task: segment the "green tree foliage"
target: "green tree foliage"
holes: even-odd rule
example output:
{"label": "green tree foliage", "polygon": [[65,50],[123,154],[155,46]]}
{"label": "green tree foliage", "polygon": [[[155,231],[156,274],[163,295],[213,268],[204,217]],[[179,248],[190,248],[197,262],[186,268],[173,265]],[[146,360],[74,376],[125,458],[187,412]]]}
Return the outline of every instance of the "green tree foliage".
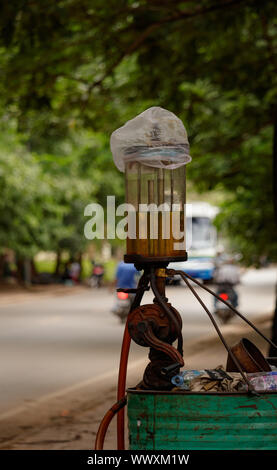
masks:
{"label": "green tree foliage", "polygon": [[4,128],[0,134],[0,189],[1,193],[0,212],[0,241],[1,247],[13,249],[20,257],[31,257],[41,249],[47,250],[56,248],[60,239],[70,235],[73,229],[62,222],[68,211],[68,207],[75,196],[68,184],[68,179],[57,177],[44,171],[35,155],[28,152],[13,129]]}
{"label": "green tree foliage", "polygon": [[[39,250],[54,251],[67,250],[73,256],[82,253],[87,245],[83,234],[84,222],[84,206],[93,201],[104,201],[104,195],[107,188],[103,184],[103,173],[105,165],[106,143],[101,141],[101,137],[90,134],[64,142],[64,150],[57,155],[32,153],[28,150],[23,138],[17,133],[12,125],[3,123],[0,132],[0,247],[12,249],[20,259],[25,258],[32,258]],[[108,169],[106,173],[112,180],[107,186],[110,190],[122,195],[123,187],[120,176],[112,175]],[[93,150],[95,154],[93,159]]]}
{"label": "green tree foliage", "polygon": [[162,0],[139,1],[125,0],[103,2],[99,0],[74,0],[29,2],[24,0],[3,2],[0,18],[1,34],[1,88],[5,90],[4,101],[6,115],[17,118],[18,130],[27,137],[28,148],[40,154],[47,152],[55,156],[55,162],[64,158],[65,137],[92,128],[102,142],[96,146],[85,143],[78,155],[76,172],[82,178],[89,175],[96,189],[94,195],[100,201],[111,189],[122,194],[122,179],[116,178],[105,137],[100,137],[100,133],[108,134],[126,120],[151,105],[161,105],[177,113],[183,120],[188,129],[194,159],[188,171],[189,177],[203,190],[219,188],[227,192],[226,201],[218,223],[227,229],[236,248],[241,249],[246,263],[258,263],[262,254],[276,260],[274,215],[272,207],[272,140],[276,112],[277,76],[277,7],[275,1],[241,0],[202,0],[198,2]]}

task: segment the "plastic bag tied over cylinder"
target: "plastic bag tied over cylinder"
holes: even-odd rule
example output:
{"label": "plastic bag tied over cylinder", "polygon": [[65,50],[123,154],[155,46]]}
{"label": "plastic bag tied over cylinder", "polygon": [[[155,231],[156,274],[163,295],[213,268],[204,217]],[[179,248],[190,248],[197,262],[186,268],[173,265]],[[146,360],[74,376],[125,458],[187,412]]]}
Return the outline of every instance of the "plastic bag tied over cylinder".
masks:
{"label": "plastic bag tied over cylinder", "polygon": [[127,255],[124,260],[132,262],[138,257],[154,259],[186,259],[185,238],[185,206],[186,184],[185,165],[192,160],[189,154],[189,145],[186,131],[181,120],[172,113],[159,107],[154,107],[145,111],[114,132],[111,137],[111,148],[116,166],[125,173],[126,193],[126,202],[135,210],[128,213]]}

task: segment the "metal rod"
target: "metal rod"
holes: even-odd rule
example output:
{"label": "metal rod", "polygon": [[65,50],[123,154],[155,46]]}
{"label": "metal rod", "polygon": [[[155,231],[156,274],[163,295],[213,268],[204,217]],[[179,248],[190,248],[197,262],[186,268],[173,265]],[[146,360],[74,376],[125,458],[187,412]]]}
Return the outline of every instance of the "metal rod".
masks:
{"label": "metal rod", "polygon": [[137,167],[137,205],[138,203],[137,211],[139,211],[139,206],[141,203],[141,165],[138,163],[136,163]]}
{"label": "metal rod", "polygon": [[[147,213],[147,232],[148,244],[148,254],[152,256],[154,256],[155,255],[154,250],[154,227],[155,223],[154,218],[152,215],[152,208],[150,212],[151,213]],[[152,205],[154,202],[154,180],[149,178],[148,183],[148,205]]]}
{"label": "metal rod", "polygon": [[226,305],[233,311],[250,326],[266,341],[277,350],[277,346],[258,329],[255,325],[242,314],[238,311],[229,303],[220,297],[211,290],[205,286],[204,286],[198,281],[183,271],[170,269],[171,270],[167,270],[167,273],[170,274],[170,272],[174,274],[179,274],[184,279],[184,275],[185,276],[215,297]]}
{"label": "metal rod", "polygon": [[172,211],[172,206],[174,202],[174,183],[173,170],[170,170],[170,197],[171,209],[171,213]]}
{"label": "metal rod", "polygon": [[244,373],[239,362],[228,345],[223,336],[213,316],[202,300],[199,296],[186,278],[185,275],[183,278],[187,285],[190,289],[193,294],[197,299],[208,315],[216,330],[219,337],[227,351],[232,358],[242,376],[242,377],[248,386],[248,390],[251,392],[255,392],[255,390],[253,386],[248,379]]}

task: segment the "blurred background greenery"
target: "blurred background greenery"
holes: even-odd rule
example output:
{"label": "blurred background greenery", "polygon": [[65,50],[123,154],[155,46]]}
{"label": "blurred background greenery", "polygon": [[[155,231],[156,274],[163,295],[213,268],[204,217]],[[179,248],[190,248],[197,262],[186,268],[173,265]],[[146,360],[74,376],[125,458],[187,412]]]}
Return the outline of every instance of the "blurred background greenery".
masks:
{"label": "blurred background greenery", "polygon": [[[124,200],[123,175],[115,168],[109,146],[109,133],[150,106],[157,105],[173,111],[182,119],[188,131],[193,161],[188,167],[188,199],[196,192],[219,195],[221,210],[216,222],[224,236],[229,238],[231,248],[242,253],[242,264],[258,266],[263,260],[277,261],[277,242],[274,212],[276,208],[277,65],[277,6],[275,1],[227,0],[174,1],[168,0],[110,0],[106,2],[99,0],[11,0],[0,5],[0,233],[1,267],[7,250],[14,252],[19,278],[25,260],[32,262],[32,269],[58,271],[60,260],[83,257],[83,277],[90,269],[90,258],[101,257],[101,243],[95,244],[93,254],[86,256],[88,246],[83,234],[85,205],[91,202],[105,203],[106,195],[115,194],[117,203]],[[56,253],[56,259],[35,259],[40,252]],[[121,244],[116,240],[111,247],[113,255]]]}

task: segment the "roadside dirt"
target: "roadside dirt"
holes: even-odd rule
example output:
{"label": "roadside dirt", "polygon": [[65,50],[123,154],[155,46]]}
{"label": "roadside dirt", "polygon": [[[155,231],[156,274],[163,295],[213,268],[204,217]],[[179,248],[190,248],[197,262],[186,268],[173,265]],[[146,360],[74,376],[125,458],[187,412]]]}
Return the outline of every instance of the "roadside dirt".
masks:
{"label": "roadside dirt", "polygon": [[61,284],[37,285],[39,286],[22,287],[18,285],[14,284],[0,284],[0,306],[3,306],[16,303],[21,303],[33,301],[37,301],[46,298],[56,296],[63,296],[68,294],[77,293],[81,292],[88,289],[85,285],[68,286]]}

